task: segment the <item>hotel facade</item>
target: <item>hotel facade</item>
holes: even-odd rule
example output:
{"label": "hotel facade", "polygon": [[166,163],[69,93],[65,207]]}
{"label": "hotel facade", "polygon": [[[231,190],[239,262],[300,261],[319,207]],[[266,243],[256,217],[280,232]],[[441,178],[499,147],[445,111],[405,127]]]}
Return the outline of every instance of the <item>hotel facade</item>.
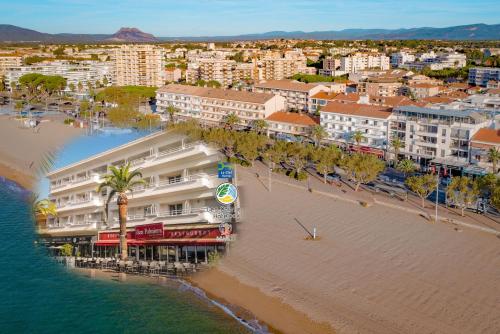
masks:
{"label": "hotel facade", "polygon": [[163,48],[153,45],[123,45],[115,50],[114,56],[115,62],[116,84],[118,86],[136,85],[141,86],[162,87],[165,82],[165,76],[164,71],[165,63],[164,59],[165,51]]}
{"label": "hotel facade", "polygon": [[[171,260],[185,259],[207,262],[207,252],[224,249],[225,242],[221,239],[220,224],[228,221],[217,213],[220,207],[214,196],[216,187],[227,180],[217,178],[217,163],[223,159],[217,150],[199,142],[190,142],[183,136],[167,132],[159,132],[48,173],[50,188],[49,198],[57,205],[58,217],[48,217],[45,227],[40,230],[40,234],[50,244],[72,243],[79,248],[80,253],[106,255],[117,254],[119,242],[119,230],[118,209],[115,196],[110,202],[106,214],[106,202],[109,190],[96,192],[110,166],[121,166],[129,162],[132,169],[138,169],[142,172],[145,185],[136,186],[128,196],[128,206],[127,229],[130,258],[156,259],[162,256],[171,256]],[[163,231],[158,237],[151,240],[140,239],[136,232],[149,228]]]}
{"label": "hotel facade", "polygon": [[285,107],[285,98],[269,94],[201,87],[197,87],[184,85],[171,84],[158,89],[156,96],[158,112],[166,114],[168,107],[172,106],[176,108],[175,118],[180,120],[195,119],[201,123],[210,126],[217,126],[223,124],[227,115],[234,114],[240,119],[239,127],[250,127],[255,120],[263,120],[274,112],[283,111]]}

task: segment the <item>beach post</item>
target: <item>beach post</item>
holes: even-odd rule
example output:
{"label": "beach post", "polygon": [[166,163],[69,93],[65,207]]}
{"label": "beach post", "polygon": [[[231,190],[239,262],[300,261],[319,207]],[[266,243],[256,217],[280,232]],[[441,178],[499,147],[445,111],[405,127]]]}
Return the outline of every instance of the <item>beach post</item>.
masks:
{"label": "beach post", "polygon": [[313,230],[313,240],[317,239],[316,238],[316,227],[314,227]]}

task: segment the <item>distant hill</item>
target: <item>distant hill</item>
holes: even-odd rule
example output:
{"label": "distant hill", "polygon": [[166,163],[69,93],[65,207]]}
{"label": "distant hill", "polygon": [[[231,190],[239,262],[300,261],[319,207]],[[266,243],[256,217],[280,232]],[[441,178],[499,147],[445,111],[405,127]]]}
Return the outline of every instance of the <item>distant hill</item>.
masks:
{"label": "distant hill", "polygon": [[381,40],[439,39],[444,40],[500,40],[500,24],[491,25],[483,24],[476,24],[439,28],[428,27],[405,29],[348,29],[337,31],[319,31],[311,32],[295,31],[291,32],[281,31],[275,31],[263,33],[228,36],[172,37],[161,37],[157,38],[151,34],[145,33],[135,28],[122,28],[116,33],[112,35],[106,34],[71,34],[67,33],[55,34],[49,34],[6,24],[0,24],[0,42],[128,42],[186,41],[225,41],[271,39],[281,38],[290,39],[342,40],[366,39]]}
{"label": "distant hill", "polygon": [[110,37],[106,39],[106,41],[119,42],[156,42],[160,41],[151,34],[145,33],[136,28],[121,28],[118,32],[114,34]]}

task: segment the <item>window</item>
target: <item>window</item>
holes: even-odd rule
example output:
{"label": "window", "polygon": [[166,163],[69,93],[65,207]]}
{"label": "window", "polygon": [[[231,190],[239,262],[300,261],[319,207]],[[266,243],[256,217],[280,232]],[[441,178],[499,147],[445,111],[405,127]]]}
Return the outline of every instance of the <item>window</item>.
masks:
{"label": "window", "polygon": [[441,151],[441,157],[444,158],[445,156],[445,151],[443,148]]}
{"label": "window", "polygon": [[442,129],[442,136],[446,136],[446,129]]}
{"label": "window", "polygon": [[173,204],[169,205],[169,211],[170,215],[174,215],[173,216],[182,214],[183,210],[183,205],[181,204]]}

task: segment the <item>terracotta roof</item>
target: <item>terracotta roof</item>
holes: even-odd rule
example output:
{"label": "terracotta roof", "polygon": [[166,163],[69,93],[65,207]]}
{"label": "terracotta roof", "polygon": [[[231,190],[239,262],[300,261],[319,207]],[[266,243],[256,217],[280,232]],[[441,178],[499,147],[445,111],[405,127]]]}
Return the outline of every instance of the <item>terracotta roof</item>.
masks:
{"label": "terracotta roof", "polygon": [[492,88],[488,90],[488,93],[491,94],[496,95],[500,94],[500,88]]}
{"label": "terracotta roof", "polygon": [[273,94],[249,92],[245,91],[228,90],[222,89],[175,84],[170,84],[158,89],[158,92],[163,93],[171,93],[197,96],[211,98],[227,100],[262,104],[265,103],[274,97]]}
{"label": "terracotta roof", "polygon": [[427,97],[422,99],[422,102],[434,104],[437,103],[449,103],[455,101],[452,98],[443,96],[434,96],[430,97]]}
{"label": "terracotta roof", "polygon": [[404,96],[396,96],[386,97],[372,96],[374,97],[370,97],[370,103],[375,104],[392,107],[410,105],[418,105],[417,102],[410,100],[408,97]]}
{"label": "terracotta roof", "polygon": [[288,80],[270,80],[268,81],[262,82],[254,85],[257,88],[266,88],[279,89],[296,91],[307,92],[319,84],[307,83],[303,83],[298,81]]}
{"label": "terracotta roof", "polygon": [[331,93],[327,92],[321,91],[311,96],[311,98],[327,100],[331,100],[335,98],[340,93]]}
{"label": "terracotta roof", "polygon": [[454,91],[447,94],[446,95],[447,97],[455,99],[463,99],[468,97],[470,95],[465,92],[461,91]]}
{"label": "terracotta roof", "polygon": [[336,102],[328,102],[327,105],[322,108],[320,112],[326,112],[344,114],[358,116],[362,116],[375,118],[386,119],[392,114],[390,108],[379,106],[352,103],[348,104]]}
{"label": "terracotta roof", "polygon": [[489,143],[496,145],[500,145],[500,130],[498,129],[484,128],[480,128],[474,135],[471,140],[472,142],[476,142]]}
{"label": "terracotta roof", "polygon": [[275,112],[266,118],[267,121],[287,123],[303,125],[309,126],[313,126],[319,124],[319,121],[315,118],[307,114],[302,113],[282,112]]}
{"label": "terracotta roof", "polygon": [[360,97],[361,96],[357,93],[349,93],[347,94],[339,94],[332,99],[333,101],[352,102],[358,102]]}
{"label": "terracotta roof", "polygon": [[412,88],[431,88],[438,87],[439,89],[439,86],[427,83],[419,83],[410,85],[408,85]]}
{"label": "terracotta roof", "polygon": [[470,87],[469,86],[467,83],[456,82],[448,84],[448,87],[456,89],[462,89],[464,90]]}

